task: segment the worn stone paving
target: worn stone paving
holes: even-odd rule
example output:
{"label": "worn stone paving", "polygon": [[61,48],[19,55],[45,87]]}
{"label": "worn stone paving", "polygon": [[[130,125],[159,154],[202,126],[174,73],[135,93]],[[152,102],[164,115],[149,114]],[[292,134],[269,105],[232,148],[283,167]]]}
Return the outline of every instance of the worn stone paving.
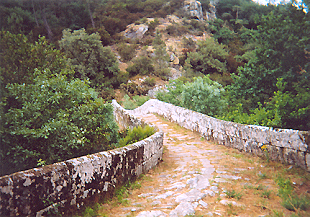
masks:
{"label": "worn stone paving", "polygon": [[[190,135],[177,134],[176,130],[171,129],[167,124],[163,124],[155,117],[157,116],[150,114],[152,115],[145,115],[142,117],[145,121],[150,122],[158,126],[161,130],[165,132],[164,143],[165,147],[167,148],[172,159],[176,166],[171,175],[170,170],[166,175],[164,171],[158,178],[160,183],[167,183],[166,185],[162,184],[158,189],[154,189],[154,192],[140,195],[138,197],[143,197],[148,201],[155,205],[152,210],[142,211],[136,215],[140,217],[149,216],[183,216],[195,214],[195,209],[208,209],[208,204],[202,200],[207,196],[214,196],[219,190],[216,181],[211,185],[209,180],[213,178],[215,170],[215,168],[206,157],[208,155],[216,155],[217,150],[205,150],[195,146],[203,143],[196,139],[201,139]],[[240,178],[235,176],[230,177],[226,174],[227,178]],[[208,215],[213,216],[212,211]]]}
{"label": "worn stone paving", "polygon": [[[134,192],[127,198],[130,202],[129,206],[122,207],[121,204],[109,210],[108,216],[123,216],[156,217],[169,216],[173,217],[182,216],[231,216],[226,213],[244,213],[238,216],[266,216],[269,212],[265,209],[253,207],[253,210],[246,206],[244,201],[251,200],[246,198],[242,201],[238,201],[234,199],[228,198],[226,192],[229,185],[233,185],[237,182],[241,182],[242,185],[252,185],[249,176],[243,175],[242,171],[249,171],[260,172],[252,167],[251,163],[242,165],[237,158],[223,154],[222,146],[216,145],[201,138],[199,134],[184,129],[176,125],[172,125],[168,124],[158,117],[152,114],[140,116],[144,121],[154,124],[165,133],[164,140],[164,162],[159,165],[159,167],[145,175],[149,181],[143,182],[141,189]],[[255,168],[264,167],[255,163]],[[270,184],[267,179],[263,184]],[[258,201],[257,206],[261,206]]]}

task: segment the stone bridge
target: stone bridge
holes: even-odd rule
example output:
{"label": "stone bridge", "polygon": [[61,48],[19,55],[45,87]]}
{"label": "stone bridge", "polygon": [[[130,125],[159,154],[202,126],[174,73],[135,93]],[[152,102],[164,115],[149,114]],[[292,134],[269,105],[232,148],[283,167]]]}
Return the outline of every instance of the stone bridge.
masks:
{"label": "stone bridge", "polygon": [[[147,139],[127,147],[83,157],[43,167],[17,173],[6,176],[0,178],[0,216],[44,216],[50,213],[67,215],[74,212],[84,206],[89,206],[102,200],[110,198],[115,188],[129,180],[135,180],[141,173],[146,173],[162,160],[163,147],[166,148],[164,162],[159,165],[160,173],[150,172],[145,176],[150,177],[152,181],[145,182],[140,190],[132,193],[129,199],[131,206],[124,206],[120,205],[112,208],[108,205],[102,205],[102,213],[108,212],[108,216],[182,216],[198,214],[205,216],[224,215],[232,206],[246,216],[257,216],[266,214],[266,210],[261,210],[254,206],[250,209],[246,202],[253,200],[244,196],[244,201],[226,200],[227,188],[237,190],[237,186],[243,186],[261,182],[258,178],[264,175],[265,167],[261,161],[253,155],[266,157],[267,152],[269,159],[295,165],[309,171],[310,164],[309,145],[309,133],[295,130],[282,130],[256,126],[250,126],[223,121],[195,112],[156,100],[150,100],[142,106],[132,111],[125,110],[114,101],[112,103],[115,109],[116,120],[124,127],[149,124],[158,127],[158,132]],[[251,153],[246,161],[240,161],[239,151]],[[275,188],[276,184],[271,180],[265,183],[270,188]],[[274,201],[269,203],[279,204],[279,198],[273,197]],[[231,183],[235,185],[233,189]]]}

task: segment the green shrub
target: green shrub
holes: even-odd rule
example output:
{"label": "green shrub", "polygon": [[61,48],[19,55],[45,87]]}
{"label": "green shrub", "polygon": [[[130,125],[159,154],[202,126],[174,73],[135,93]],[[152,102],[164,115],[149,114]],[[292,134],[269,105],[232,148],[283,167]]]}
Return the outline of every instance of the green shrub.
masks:
{"label": "green shrub", "polygon": [[136,108],[140,106],[150,99],[148,96],[141,96],[137,95],[132,97],[132,99],[126,94],[124,97],[124,102],[123,100],[122,104],[125,109],[127,109],[131,110]]}
{"label": "green shrub", "polygon": [[135,83],[131,82],[129,83],[120,85],[120,88],[125,91],[128,95],[143,95],[147,93],[147,89],[145,89]]}
{"label": "green shrub", "polygon": [[154,54],[155,54],[153,58],[154,66],[154,75],[155,75],[162,78],[164,80],[168,80],[168,77],[170,74],[169,64],[170,58],[166,50],[166,46],[163,44],[161,45],[155,45],[155,49]]}
{"label": "green shrub", "polygon": [[136,49],[135,51],[136,46],[134,45],[128,45],[124,43],[120,43],[119,45],[118,43],[117,49],[118,53],[121,57],[122,61],[127,62],[131,60],[135,57],[136,53]]}
{"label": "green shrub", "polygon": [[[229,111],[225,111],[225,115],[219,118],[229,121],[246,124],[258,125],[270,127],[281,128],[287,128],[305,130],[309,130],[310,128],[309,117],[310,119],[310,103],[309,105],[310,95],[309,88],[304,88],[298,85],[295,86],[293,91],[285,91],[285,83],[283,83],[282,79],[278,79],[277,86],[277,90],[271,98],[263,105],[259,102],[257,103],[258,107],[257,108],[246,111],[248,106],[246,103],[238,103],[229,107]],[[230,95],[230,99],[234,97],[234,93],[236,93],[236,90],[232,91],[228,87],[228,94]]]}
{"label": "green shrub", "polygon": [[171,35],[172,36],[181,36],[189,32],[188,28],[185,26],[178,24],[174,23],[166,27],[166,30],[167,34]]}
{"label": "green shrub", "polygon": [[147,125],[143,128],[140,126],[136,127],[132,129],[129,129],[125,138],[120,139],[119,143],[119,147],[122,147],[142,140],[150,136],[155,133],[155,129],[154,128]]}
{"label": "green shrub", "polygon": [[130,76],[134,76],[139,74],[142,75],[147,75],[154,72],[154,67],[152,63],[152,61],[149,57],[145,56],[142,56],[138,57],[133,60],[133,64],[127,67],[126,71],[128,72]]}
{"label": "green shrub", "polygon": [[[7,102],[14,102],[15,106],[13,106],[5,113],[3,118],[4,128],[1,134],[2,143],[1,154],[6,160],[1,159],[1,162],[5,162],[5,166],[1,167],[6,169],[5,173],[9,173],[21,170],[32,168],[43,162],[49,164],[80,156],[94,153],[112,148],[118,141],[118,127],[114,120],[113,109],[110,104],[105,104],[103,99],[97,97],[97,92],[93,89],[89,88],[87,81],[82,81],[78,79],[68,81],[66,76],[59,75],[49,78],[45,75],[41,75],[41,72],[36,72],[37,77],[34,80],[32,84],[8,84],[7,87]],[[49,70],[45,70],[45,74],[51,74]]]}
{"label": "green shrub", "polygon": [[293,184],[289,179],[285,179],[282,177],[278,177],[276,180],[277,183],[280,188],[279,189],[279,194],[282,199],[282,206],[289,210],[294,211],[301,210],[305,210],[309,208],[310,204],[310,198],[305,195],[297,195],[295,191],[294,193],[294,188]]}
{"label": "green shrub", "polygon": [[200,41],[197,43],[198,45],[196,52],[190,52],[185,62],[185,70],[189,71],[193,71],[195,73],[202,73],[206,75],[209,74],[214,73],[218,73],[223,74],[227,72],[227,67],[226,60],[228,56],[228,52],[225,50],[223,45],[221,45],[212,38],[208,38],[204,41]]}
{"label": "green shrub", "polygon": [[227,103],[225,99],[223,98],[224,90],[220,84],[210,79],[208,75],[207,76],[194,78],[194,82],[188,82],[184,84],[182,81],[178,80],[171,82],[168,87],[168,92],[159,92],[156,97],[160,100],[171,103],[178,106],[181,106],[188,109],[212,116],[221,114]]}
{"label": "green shrub", "polygon": [[71,66],[74,67],[75,73],[75,77],[83,80],[85,79],[89,79],[91,83],[91,87],[96,88],[100,88],[103,86],[107,86],[112,85],[115,87],[120,83],[114,78],[118,77],[119,71],[118,61],[115,56],[109,47],[103,47],[100,37],[99,33],[94,33],[90,35],[86,33],[85,29],[75,30],[73,32],[69,29],[65,29],[67,30],[63,30],[63,34],[62,38],[59,42],[59,46],[68,58],[68,61]]}
{"label": "green shrub", "polygon": [[143,82],[142,84],[150,87],[154,87],[156,83],[155,78],[151,78],[147,77]]}
{"label": "green shrub", "polygon": [[291,195],[284,196],[282,197],[283,201],[282,202],[282,206],[289,210],[293,211],[302,210],[306,210],[309,208],[310,204],[310,199],[306,196],[299,196],[295,194]]}

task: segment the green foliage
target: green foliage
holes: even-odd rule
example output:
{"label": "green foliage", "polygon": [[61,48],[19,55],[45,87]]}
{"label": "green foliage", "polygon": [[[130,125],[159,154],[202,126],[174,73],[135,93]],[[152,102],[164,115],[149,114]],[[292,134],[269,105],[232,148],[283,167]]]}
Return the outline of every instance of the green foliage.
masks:
{"label": "green foliage", "polygon": [[249,100],[251,104],[249,106],[253,108],[260,102],[266,101],[273,95],[277,88],[276,84],[278,78],[283,78],[287,84],[285,90],[293,92],[292,90],[294,85],[301,86],[300,83],[308,79],[309,75],[309,61],[307,55],[307,51],[310,40],[308,29],[310,28],[309,23],[309,17],[301,11],[292,6],[287,8],[286,13],[273,12],[265,16],[260,20],[261,24],[258,26],[257,39],[259,46],[255,51],[256,58],[251,59],[245,66],[239,69],[238,76],[234,77],[235,82],[232,86],[233,93],[237,99]]}
{"label": "green foliage", "polygon": [[224,46],[219,44],[211,38],[208,38],[204,41],[200,41],[197,43],[198,45],[196,52],[193,52],[189,53],[185,63],[185,68],[186,70],[195,72],[195,73],[199,72],[205,74],[218,73],[222,74],[227,72],[226,61],[226,59],[228,55],[227,51],[225,51]]}
{"label": "green foliage", "polygon": [[133,64],[128,66],[126,70],[129,74],[130,76],[134,76],[139,74],[142,75],[147,75],[154,72],[154,67],[152,63],[152,60],[147,56],[141,56],[139,57],[138,57],[133,60]]}
{"label": "green foliage", "polygon": [[220,114],[226,105],[225,101],[222,97],[224,90],[220,84],[210,79],[206,76],[202,78],[200,77],[194,79],[194,82],[185,84],[181,95],[182,99],[182,106],[195,111],[212,116]]}
{"label": "green foliage", "polygon": [[209,27],[208,27],[213,35],[214,38],[220,43],[226,44],[226,45],[236,37],[235,33],[226,26],[224,25],[224,21],[220,19],[216,19],[213,21],[211,21]]}
{"label": "green foliage", "polygon": [[308,121],[310,117],[310,106],[309,101],[310,99],[309,88],[296,87],[295,92],[285,91],[285,83],[283,83],[283,79],[278,79],[277,86],[278,90],[275,92],[270,101],[266,102],[264,106],[260,103],[258,103],[258,108],[252,109],[248,112],[250,113],[245,112],[245,106],[240,103],[235,106],[229,108],[229,111],[225,113],[225,115],[221,117],[222,119],[240,123],[280,128],[287,128],[305,130],[309,130],[310,126]]}
{"label": "green foliage", "polygon": [[226,194],[228,198],[237,198],[235,199],[240,200],[242,196],[242,193],[241,192],[237,192],[234,190],[228,190],[224,193]]}
{"label": "green foliage", "polygon": [[168,102],[178,106],[180,106],[208,115],[213,116],[221,114],[226,105],[225,99],[223,98],[224,90],[220,84],[216,82],[211,80],[208,76],[194,78],[194,82],[188,82],[184,84],[182,81],[178,80],[171,82],[168,87],[168,92],[159,92],[156,97],[160,100]]}
{"label": "green foliage", "polygon": [[[113,148],[118,141],[118,125],[114,122],[113,109],[110,104],[104,104],[102,99],[97,98],[97,93],[87,85],[87,82],[76,79],[69,82],[65,76],[57,74],[50,78],[37,70],[33,82],[29,84],[8,84],[6,88],[8,98],[4,102],[4,107],[10,103],[10,107],[3,117],[4,128],[2,132],[2,146],[1,153],[5,159],[5,165],[6,171],[1,171],[2,174],[31,168],[37,166],[37,163],[45,162],[49,164],[56,162]],[[50,70],[45,70],[45,74],[51,74]]]}
{"label": "green foliage", "polygon": [[131,110],[136,108],[144,104],[144,103],[150,99],[148,96],[142,96],[136,95],[132,97],[132,99],[126,94],[123,99],[124,101],[123,100],[122,104],[125,109],[127,109]]}
{"label": "green foliage", "polygon": [[309,16],[297,8],[286,4],[284,11],[283,6],[279,6],[272,12],[267,15],[262,17],[258,30],[255,34],[256,42],[258,45],[254,52],[255,58],[251,58],[243,67],[239,67],[238,74],[232,76],[234,80],[233,84],[227,88],[231,105],[225,119],[248,124],[253,124],[281,128],[288,128],[304,130],[310,130],[309,124],[306,120],[310,118],[309,97],[309,77],[310,69],[308,48],[310,40],[308,29],[310,29],[309,23]]}
{"label": "green foliage", "polygon": [[69,60],[70,65],[74,67],[75,73],[75,77],[85,80],[85,79],[89,79],[92,87],[110,86],[111,85],[115,87],[119,86],[120,82],[118,78],[119,74],[119,69],[117,60],[115,56],[108,47],[103,47],[101,43],[99,33],[94,33],[90,35],[87,34],[84,29],[77,30],[73,31],[73,32],[69,29],[63,31],[63,36],[59,43],[60,48],[64,51]]}
{"label": "green foliage", "polygon": [[127,62],[129,61],[136,56],[135,45],[128,45],[124,43],[120,43],[119,45],[118,43],[117,49],[118,53],[121,57],[122,61]]}
{"label": "green foliage", "polygon": [[161,91],[157,92],[156,97],[159,100],[170,103],[177,106],[181,106],[182,99],[181,96],[184,86],[184,82],[180,79],[175,79],[177,80],[170,80],[168,85],[167,88],[168,91]]}
{"label": "green foliage", "polygon": [[158,46],[165,45],[165,42],[161,39],[162,37],[162,35],[158,32],[157,31],[154,39],[152,43],[153,46]]}
{"label": "green foliage", "polygon": [[174,23],[166,27],[166,31],[167,33],[168,34],[172,36],[181,36],[189,32],[188,28],[185,26],[181,24]]}
{"label": "green foliage", "polygon": [[297,195],[294,191],[293,183],[288,179],[284,179],[283,177],[278,177],[276,180],[277,183],[280,188],[279,189],[279,194],[283,201],[282,200],[282,205],[287,209],[293,211],[306,210],[310,205],[310,198],[309,198],[305,195]]}
{"label": "green foliage", "polygon": [[120,87],[123,90],[129,95],[145,95],[147,93],[148,89],[146,88],[140,87],[142,86],[135,84],[137,83],[131,82],[129,82],[125,84],[121,84]]}
{"label": "green foliage", "polygon": [[1,51],[0,60],[0,70],[3,88],[9,83],[28,83],[32,81],[34,77],[34,69],[38,69],[44,73],[44,69],[49,69],[55,73],[62,73],[66,73],[65,70],[61,71],[63,69],[69,68],[66,65],[66,61],[63,54],[52,46],[48,42],[44,37],[40,37],[37,42],[31,43],[25,35],[19,34],[12,34],[9,32],[4,31],[0,31],[0,47]]}
{"label": "green foliage", "polygon": [[154,64],[154,75],[155,75],[162,78],[163,80],[167,80],[167,78],[170,74],[169,64],[170,58],[167,52],[166,47],[165,45],[156,45],[155,48],[153,60]]}
{"label": "green foliage", "polygon": [[145,78],[145,79],[142,83],[142,84],[150,87],[154,87],[156,84],[155,78],[152,78],[149,77]]}
{"label": "green foliage", "polygon": [[154,128],[147,125],[142,128],[141,126],[135,127],[133,129],[129,129],[127,132],[127,134],[124,138],[120,139],[119,143],[119,147],[122,147],[142,140],[154,134],[155,133],[155,129]]}
{"label": "green foliage", "polygon": [[153,20],[155,21],[150,21],[148,24],[148,30],[146,34],[154,35],[153,34],[156,28],[159,24],[159,20],[157,18],[155,19]]}

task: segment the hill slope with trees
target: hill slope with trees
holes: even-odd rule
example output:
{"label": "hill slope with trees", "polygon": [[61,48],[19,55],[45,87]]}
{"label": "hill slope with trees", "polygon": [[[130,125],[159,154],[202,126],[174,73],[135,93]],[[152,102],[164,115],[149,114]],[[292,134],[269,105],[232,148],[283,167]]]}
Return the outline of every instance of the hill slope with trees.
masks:
{"label": "hill slope with trees", "polygon": [[[0,80],[1,150],[2,174],[8,173],[116,147],[119,139],[118,127],[113,119],[112,108],[108,103],[112,98],[116,98],[129,108],[140,105],[148,98],[147,94],[159,89],[167,84],[168,91],[158,91],[156,98],[222,119],[241,123],[261,125],[278,128],[289,128],[303,130],[310,130],[310,63],[310,18],[307,12],[309,1],[293,2],[282,5],[260,5],[250,0],[220,0],[216,6],[217,19],[200,21],[191,17],[182,9],[183,1],[146,0],[88,1],[83,0],[61,1],[16,0],[10,1],[0,1],[1,26],[0,39]],[[141,38],[127,38],[122,35],[128,24],[148,29]],[[211,7],[209,0],[202,0],[201,4],[205,15]]]}

